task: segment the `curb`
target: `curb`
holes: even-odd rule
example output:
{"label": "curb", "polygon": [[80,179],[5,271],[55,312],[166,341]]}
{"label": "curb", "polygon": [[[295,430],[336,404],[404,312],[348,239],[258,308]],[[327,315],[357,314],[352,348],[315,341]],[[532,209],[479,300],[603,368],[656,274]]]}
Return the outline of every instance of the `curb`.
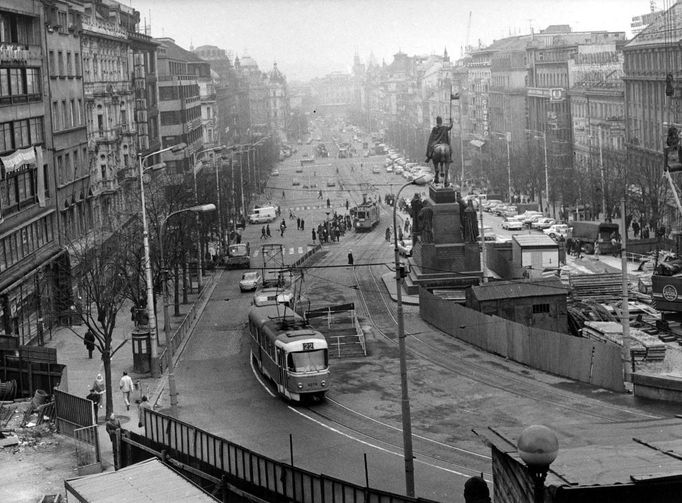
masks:
{"label": "curb", "polygon": [[[224,270],[220,269],[219,271],[212,275],[211,283],[206,288],[204,297],[200,302],[197,309],[196,315],[189,329],[187,337],[183,340],[178,349],[173,356],[173,366],[175,367],[182,355],[187,344],[194,334],[194,329],[200,318],[217,285],[218,280],[222,277]],[[166,368],[158,382],[155,389],[150,398],[151,407],[157,407],[160,399],[167,385],[168,379],[168,369]]]}

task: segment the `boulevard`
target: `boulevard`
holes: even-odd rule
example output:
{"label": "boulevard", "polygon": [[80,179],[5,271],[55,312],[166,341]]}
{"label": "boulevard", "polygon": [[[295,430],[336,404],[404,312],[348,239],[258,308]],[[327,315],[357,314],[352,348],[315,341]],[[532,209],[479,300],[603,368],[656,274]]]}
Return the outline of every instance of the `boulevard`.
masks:
{"label": "boulevard", "polygon": [[[176,368],[180,419],[275,459],[289,462],[291,434],[294,465],[361,484],[365,484],[364,454],[367,458],[369,485],[394,492],[404,492],[395,307],[380,279],[392,266],[393,244],[385,241],[384,230],[389,225],[392,208],[381,203],[381,224],[368,234],[346,233],[338,243],[325,244],[306,265],[303,292],[317,306],[354,302],[367,340],[368,356],[344,360],[330,359],[331,385],[326,401],[308,406],[293,405],[274,395],[272,386],[255,371],[251,363],[246,318],[253,294],[239,292],[238,281],[242,271],[222,271],[218,284]],[[675,415],[674,407],[639,400],[548,375],[482,352],[444,334],[420,320],[418,306],[405,306],[417,496],[442,501],[463,501],[463,484],[470,476],[482,473],[491,486],[490,450],[470,430],[476,427],[545,424],[560,432],[563,425],[599,422],[638,421]],[[303,144],[292,157],[278,164],[279,176],[270,178],[265,192],[273,196],[270,202],[281,207],[281,216],[270,225],[274,230],[283,217],[288,225],[282,239],[276,231],[267,243],[283,243],[286,264],[292,264],[312,243],[310,230],[327,217],[327,211],[345,214],[346,198],[351,206],[362,200],[362,193],[380,198],[401,180],[383,170],[372,174],[372,165],[382,165],[384,157],[336,159],[336,148],[324,133],[331,157],[319,158],[305,169],[314,173],[310,181],[335,179],[335,187],[291,186],[293,178],[305,180],[308,173],[297,173],[302,155],[313,148]],[[241,240],[250,242],[252,251],[259,250],[261,225],[247,225]],[[289,220],[289,210],[305,221],[305,231],[296,230],[296,220]],[[417,186],[406,189],[406,200],[425,188]],[[347,267],[346,254],[352,248],[356,267]],[[262,266],[261,257],[256,253],[251,268]],[[486,225],[500,220],[486,215]]]}

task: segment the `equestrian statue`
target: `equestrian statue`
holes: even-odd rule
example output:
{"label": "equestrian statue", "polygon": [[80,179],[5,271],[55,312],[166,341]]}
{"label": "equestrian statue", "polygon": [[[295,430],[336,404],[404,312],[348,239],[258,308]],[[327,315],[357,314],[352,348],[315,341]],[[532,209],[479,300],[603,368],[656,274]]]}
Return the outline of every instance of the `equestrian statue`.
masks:
{"label": "equestrian statue", "polygon": [[450,120],[450,125],[445,127],[442,123],[442,117],[438,116],[436,119],[436,125],[432,130],[428,140],[426,155],[426,162],[433,161],[435,174],[434,183],[438,184],[441,178],[444,187],[446,187],[449,168],[451,161],[450,134],[453,124],[452,117]]}

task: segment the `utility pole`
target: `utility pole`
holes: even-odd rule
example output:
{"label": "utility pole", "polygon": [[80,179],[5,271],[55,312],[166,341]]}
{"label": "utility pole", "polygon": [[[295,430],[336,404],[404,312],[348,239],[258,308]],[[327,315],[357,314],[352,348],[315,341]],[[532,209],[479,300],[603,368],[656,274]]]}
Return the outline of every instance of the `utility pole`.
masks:
{"label": "utility pole", "polygon": [[603,160],[602,137],[602,133],[601,124],[598,127],[598,139],[599,155],[600,167],[602,206],[602,222],[607,220],[606,193],[605,174]]}

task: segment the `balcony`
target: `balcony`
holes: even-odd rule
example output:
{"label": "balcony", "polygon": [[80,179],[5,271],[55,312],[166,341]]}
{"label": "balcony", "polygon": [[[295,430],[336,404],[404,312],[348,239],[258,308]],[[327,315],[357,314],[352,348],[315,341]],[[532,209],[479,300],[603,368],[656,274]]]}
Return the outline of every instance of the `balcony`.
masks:
{"label": "balcony", "polygon": [[82,26],[83,30],[114,38],[123,39],[127,39],[129,35],[129,32],[110,23],[101,22],[93,18],[83,17],[82,20]]}
{"label": "balcony", "polygon": [[101,143],[109,143],[118,141],[120,139],[121,131],[121,127],[116,127],[108,129],[102,129],[96,130],[91,134],[91,138],[94,142]]}

